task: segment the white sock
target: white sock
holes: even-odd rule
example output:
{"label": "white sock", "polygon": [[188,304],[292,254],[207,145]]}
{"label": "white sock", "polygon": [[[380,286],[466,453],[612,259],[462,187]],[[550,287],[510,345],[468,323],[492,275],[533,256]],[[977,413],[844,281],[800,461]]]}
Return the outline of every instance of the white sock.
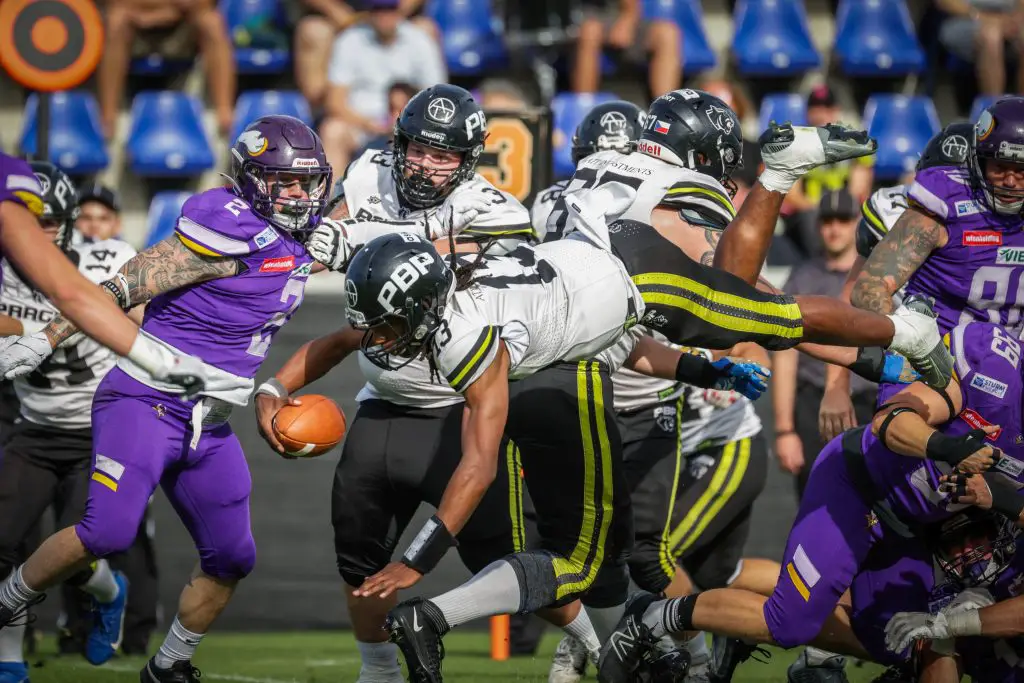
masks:
{"label": "white sock", "polygon": [[98,559],[95,564],[92,575],[88,581],[81,586],[82,590],[92,596],[100,603],[110,603],[119,597],[120,588],[116,581],[115,576],[107,561],[103,559]]}
{"label": "white sock", "polygon": [[26,625],[23,623],[16,625],[7,626],[0,630],[0,662],[13,662],[20,663],[24,662],[23,647]]}
{"label": "white sock", "polygon": [[836,653],[810,646],[805,648],[808,664],[811,666],[820,666],[827,660],[833,658],[840,658],[845,662],[846,659]]}
{"label": "white sock", "polygon": [[582,608],[575,619],[571,622],[562,628],[565,633],[583,643],[592,659],[596,659],[601,647],[601,642],[598,638],[590,619],[586,608]]}
{"label": "white sock", "polygon": [[397,645],[388,641],[372,643],[357,641],[357,646],[360,653],[362,665],[357,683],[372,683],[375,679],[390,680],[396,676],[402,676],[398,657],[399,651]]}
{"label": "white sock", "polygon": [[440,596],[429,600],[441,611],[450,628],[477,618],[502,614],[514,614],[520,609],[520,589],[517,575],[511,564],[502,559],[487,566],[466,583]]}
{"label": "white sock", "polygon": [[680,630],[676,628],[666,622],[671,618],[675,611],[679,598],[674,599],[654,601],[646,609],[641,621],[650,628],[652,637],[658,639],[670,634],[676,633]]}
{"label": "white sock", "polygon": [[594,630],[600,642],[605,643],[608,639],[622,617],[625,610],[625,604],[623,604],[608,608],[585,607],[594,626]]}
{"label": "white sock", "polygon": [[22,576],[22,565],[13,570],[9,576],[0,585],[0,605],[12,610],[18,610],[42,592],[31,589],[25,583]]}
{"label": "white sock", "polygon": [[710,652],[704,632],[699,632],[692,638],[685,640],[684,646],[690,654],[691,664],[704,664],[710,660]]}
{"label": "white sock", "polygon": [[157,668],[168,669],[177,661],[191,661],[197,647],[204,635],[191,632],[182,625],[176,616],[163,643],[154,658]]}

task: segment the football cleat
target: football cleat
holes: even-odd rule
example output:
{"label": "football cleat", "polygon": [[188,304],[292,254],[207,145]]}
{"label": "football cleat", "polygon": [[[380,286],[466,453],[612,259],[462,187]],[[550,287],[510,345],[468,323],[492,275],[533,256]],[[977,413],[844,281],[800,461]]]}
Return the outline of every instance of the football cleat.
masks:
{"label": "football cleat", "polygon": [[788,683],[848,683],[848,679],[845,674],[845,667],[846,661],[844,657],[838,655],[830,657],[819,664],[813,666],[809,662],[806,648],[800,655],[789,667],[787,671],[787,677]]}
{"label": "football cleat", "polygon": [[41,593],[28,602],[18,608],[13,610],[0,604],[0,628],[10,625],[13,626],[28,625],[34,622],[36,617],[28,612],[31,607],[42,602],[46,597],[46,593]]}
{"label": "football cleat", "polygon": [[759,141],[766,168],[801,175],[816,167],[873,154],[877,151],[877,141],[862,130],[856,130],[837,124],[829,124],[822,127],[794,126],[788,122],[780,125],[773,121],[761,136]]}
{"label": "football cleat", "polygon": [[579,683],[585,674],[588,657],[588,653],[585,644],[575,637],[565,635],[558,644],[549,670],[548,683]]}
{"label": "football cleat", "polygon": [[196,668],[192,666],[190,661],[177,661],[168,669],[159,668],[155,663],[155,659],[151,658],[147,664],[140,673],[140,683],[200,683],[201,672]]}
{"label": "football cleat", "polygon": [[27,665],[23,662],[0,662],[0,683],[29,683],[29,677]]}
{"label": "football cleat", "polygon": [[712,653],[709,679],[710,683],[727,683],[731,681],[737,667],[749,659],[756,652],[765,657],[770,657],[770,653],[765,649],[736,638],[714,635],[712,642]]}
{"label": "football cleat", "polygon": [[406,660],[410,683],[442,683],[441,663],[444,657],[444,649],[440,634],[438,634],[425,614],[424,609],[438,609],[419,597],[401,603],[391,610],[386,618],[385,627],[390,635],[390,640],[398,646]]}
{"label": "football cleat", "polygon": [[113,656],[120,645],[123,634],[125,612],[127,604],[128,588],[128,583],[124,574],[118,571],[113,574],[119,589],[117,597],[109,603],[100,603],[93,599],[93,626],[87,637],[85,648],[85,657],[92,665],[100,665],[108,661]]}
{"label": "football cleat", "polygon": [[633,681],[642,663],[658,655],[658,642],[651,634],[650,628],[642,622],[645,612],[651,604],[662,599],[657,595],[641,591],[631,597],[620,620],[602,648],[598,664],[598,682],[603,683],[621,683]]}
{"label": "football cleat", "polygon": [[935,388],[942,389],[948,385],[952,376],[954,360],[944,342],[937,326],[936,315],[929,301],[922,297],[913,296],[907,298],[893,314],[888,316],[893,322],[895,329],[894,336],[889,349],[904,356],[921,376],[922,381]]}

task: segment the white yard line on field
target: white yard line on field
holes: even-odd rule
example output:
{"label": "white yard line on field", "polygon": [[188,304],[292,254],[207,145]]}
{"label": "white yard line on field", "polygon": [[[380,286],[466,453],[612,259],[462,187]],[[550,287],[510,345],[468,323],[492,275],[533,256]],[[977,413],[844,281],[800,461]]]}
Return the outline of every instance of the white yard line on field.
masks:
{"label": "white yard line on field", "polygon": [[[211,680],[224,681],[235,683],[304,683],[296,679],[284,679],[261,677],[254,677],[232,674],[209,673],[204,671],[202,678]],[[138,673],[139,669],[131,666],[112,664],[107,664],[99,668],[122,673]],[[93,667],[87,667],[76,665],[73,668],[81,669]]]}

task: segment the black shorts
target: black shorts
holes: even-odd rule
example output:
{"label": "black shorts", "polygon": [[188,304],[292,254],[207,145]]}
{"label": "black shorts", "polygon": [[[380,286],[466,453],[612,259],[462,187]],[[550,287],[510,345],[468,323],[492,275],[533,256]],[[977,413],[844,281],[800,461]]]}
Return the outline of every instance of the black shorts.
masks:
{"label": "black shorts", "polygon": [[755,342],[768,349],[777,350],[790,348],[801,342],[803,327],[801,312],[793,297],[763,292],[728,272],[698,263],[648,225],[637,221],[620,221],[609,226],[612,251],[623,263],[646,303],[646,311],[641,323],[664,334],[673,343],[716,349],[728,349],[741,342]]}
{"label": "black shorts", "polygon": [[[339,573],[349,585],[356,586],[390,562],[401,535],[422,501],[437,507],[462,454],[461,435],[463,403],[439,409],[411,409],[376,399],[362,402],[350,427],[335,474],[332,498],[332,516]],[[516,449],[505,440],[502,445],[497,477],[458,537],[458,551],[467,568],[475,573],[491,562],[523,548],[520,469]]]}
{"label": "black shorts", "polygon": [[625,585],[625,558],[632,543],[632,524],[621,459],[621,441],[614,422],[612,387],[607,366],[593,361],[555,364],[527,378],[510,383],[510,408],[505,432],[519,447],[526,482],[535,511],[541,548],[555,553],[556,604],[592,589],[601,566],[620,565]]}
{"label": "black shorts", "polygon": [[679,447],[679,416],[684,415],[682,400],[661,405],[656,417],[654,407],[617,418],[623,437],[626,476],[632,499],[636,541],[629,563],[631,576],[640,587],[653,592],[661,592],[672,580],[677,560],[701,589],[722,588],[734,578],[749,534],[752,505],[764,488],[767,475],[767,447],[761,435],[683,454]]}

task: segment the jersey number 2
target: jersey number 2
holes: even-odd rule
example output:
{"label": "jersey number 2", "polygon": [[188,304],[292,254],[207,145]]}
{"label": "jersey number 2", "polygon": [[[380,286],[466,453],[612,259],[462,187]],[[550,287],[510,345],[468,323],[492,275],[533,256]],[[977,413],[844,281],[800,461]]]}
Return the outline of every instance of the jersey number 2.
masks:
{"label": "jersey number 2", "polygon": [[302,302],[304,294],[305,280],[289,278],[282,290],[279,301],[286,304],[290,299],[294,299],[286,310],[275,313],[271,318],[261,329],[258,333],[254,334],[247,353],[259,357],[265,357],[270,346],[274,333],[285,324],[290,316]]}

